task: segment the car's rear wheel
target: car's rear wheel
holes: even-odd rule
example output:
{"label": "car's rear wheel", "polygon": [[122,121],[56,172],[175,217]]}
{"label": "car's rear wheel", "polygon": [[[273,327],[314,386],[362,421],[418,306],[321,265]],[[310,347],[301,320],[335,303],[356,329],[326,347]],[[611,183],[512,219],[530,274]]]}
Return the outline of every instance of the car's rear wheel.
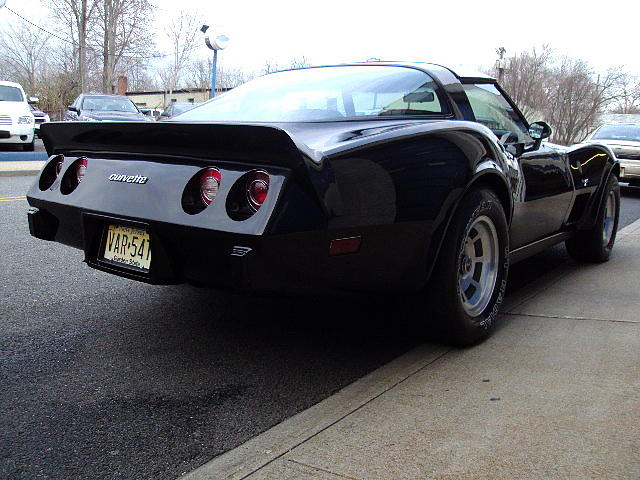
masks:
{"label": "car's rear wheel", "polygon": [[619,221],[620,190],[617,178],[613,173],[607,181],[601,205],[598,210],[596,221],[591,229],[578,231],[575,236],[565,242],[567,250],[571,257],[578,261],[600,263],[608,260],[614,245]]}
{"label": "car's rear wheel", "polygon": [[425,295],[425,311],[431,315],[428,320],[431,329],[442,340],[453,345],[462,346],[474,343],[488,336],[492,331],[506,287],[508,268],[508,228],[505,214],[501,203],[492,191],[482,188],[472,190],[463,198],[446,236]]}

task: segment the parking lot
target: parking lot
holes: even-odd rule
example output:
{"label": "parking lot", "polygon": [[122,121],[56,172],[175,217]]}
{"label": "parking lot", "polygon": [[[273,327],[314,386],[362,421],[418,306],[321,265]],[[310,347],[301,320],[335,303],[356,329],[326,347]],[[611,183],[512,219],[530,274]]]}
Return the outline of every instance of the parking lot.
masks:
{"label": "parking lot", "polygon": [[11,145],[4,145],[0,144],[0,161],[42,161],[47,159],[45,148],[41,139],[36,138],[35,142],[35,147],[33,152],[24,152],[21,146]]}
{"label": "parking lot", "polygon": [[[401,305],[386,299],[269,298],[238,296],[184,286],[150,286],[91,270],[82,263],[83,253],[55,243],[44,243],[29,236],[26,218],[26,202],[19,198],[28,188],[34,177],[0,178],[0,197],[13,200],[0,203],[3,219],[0,228],[3,267],[0,276],[3,293],[0,359],[3,388],[0,401],[5,427],[1,429],[2,479],[63,478],[112,478],[171,479],[191,470],[320,401],[421,343],[401,314]],[[509,296],[525,290],[535,281],[570,261],[561,246],[512,267]],[[623,188],[621,227],[640,218],[640,190]]]}

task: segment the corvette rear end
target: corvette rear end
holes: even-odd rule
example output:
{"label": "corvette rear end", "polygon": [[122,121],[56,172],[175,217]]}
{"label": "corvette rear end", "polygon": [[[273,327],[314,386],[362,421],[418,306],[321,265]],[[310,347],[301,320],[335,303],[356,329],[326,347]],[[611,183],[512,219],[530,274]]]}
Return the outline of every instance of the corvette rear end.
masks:
{"label": "corvette rear end", "polygon": [[[254,250],[262,248],[256,240],[269,229],[274,209],[279,199],[285,180],[301,162],[286,135],[275,129],[244,126],[230,127],[177,125],[113,124],[97,128],[89,124],[76,124],[75,128],[62,124],[47,125],[43,133],[45,143],[50,151],[61,152],[51,156],[38,181],[29,192],[29,226],[34,236],[84,249],[89,266],[123,276],[153,283],[171,283],[189,281],[225,287],[248,287],[245,262]],[[156,145],[158,153],[150,155],[136,150],[136,143],[142,139]],[[237,143],[238,138],[259,138],[260,150]],[[217,144],[216,150],[200,151],[201,146],[212,141]],[[181,151],[177,156],[172,148]]]}
{"label": "corvette rear end", "polygon": [[[43,126],[44,143],[52,155],[28,193],[30,233],[38,238],[55,241],[84,250],[86,263],[96,269],[150,283],[161,284],[186,282],[226,289],[266,292],[337,292],[381,290],[389,287],[403,289],[420,280],[388,269],[386,275],[362,276],[362,271],[385,263],[385,254],[375,250],[402,240],[391,233],[391,225],[365,228],[350,223],[329,229],[329,220],[340,207],[339,195],[332,191],[332,169],[319,159],[319,154],[293,141],[290,135],[277,127],[244,125],[108,123],[103,125],[68,123]],[[388,250],[387,266],[404,262]]]}

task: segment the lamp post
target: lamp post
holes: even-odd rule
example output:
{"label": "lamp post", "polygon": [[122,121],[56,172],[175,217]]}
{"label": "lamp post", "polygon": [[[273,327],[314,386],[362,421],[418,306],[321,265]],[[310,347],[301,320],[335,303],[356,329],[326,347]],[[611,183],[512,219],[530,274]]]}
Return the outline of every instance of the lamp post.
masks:
{"label": "lamp post", "polygon": [[205,36],[205,43],[209,49],[213,50],[213,59],[211,81],[211,89],[210,98],[215,97],[216,78],[217,58],[218,50],[223,50],[227,46],[229,39],[226,35],[214,35],[210,30],[210,26],[205,24],[200,29]]}
{"label": "lamp post", "polygon": [[0,9],[5,6],[6,2],[6,0],[0,0]]}

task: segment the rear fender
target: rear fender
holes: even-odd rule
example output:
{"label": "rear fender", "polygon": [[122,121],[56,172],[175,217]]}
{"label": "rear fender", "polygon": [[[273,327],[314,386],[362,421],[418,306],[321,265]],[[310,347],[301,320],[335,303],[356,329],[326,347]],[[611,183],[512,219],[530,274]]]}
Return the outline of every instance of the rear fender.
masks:
{"label": "rear fender", "polygon": [[427,280],[429,279],[437,261],[445,238],[457,213],[460,203],[464,197],[471,189],[479,187],[486,187],[494,192],[502,204],[508,224],[510,224],[513,211],[513,201],[508,182],[505,174],[499,163],[490,158],[486,158],[484,161],[477,165],[474,174],[463,191],[457,195],[451,202],[447,211],[447,221],[441,224],[442,227],[434,232],[430,250],[427,254]]}

